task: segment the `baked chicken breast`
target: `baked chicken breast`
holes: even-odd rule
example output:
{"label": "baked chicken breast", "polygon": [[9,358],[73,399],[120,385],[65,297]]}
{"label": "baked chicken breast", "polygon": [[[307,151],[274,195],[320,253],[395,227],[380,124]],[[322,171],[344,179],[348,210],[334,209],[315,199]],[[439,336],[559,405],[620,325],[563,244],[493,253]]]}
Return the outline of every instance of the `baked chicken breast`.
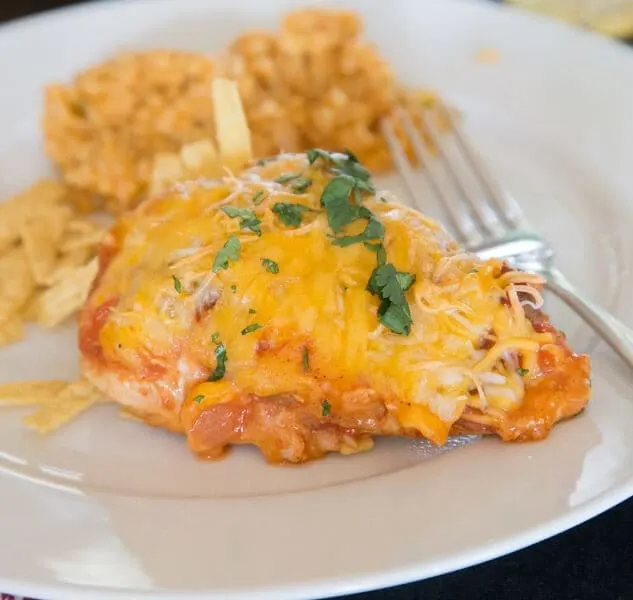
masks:
{"label": "baked chicken breast", "polygon": [[458,246],[439,225],[374,188],[369,174],[352,155],[312,150],[304,154],[283,155],[249,165],[239,176],[180,184],[118,219],[101,248],[99,274],[80,317],[79,341],[84,375],[107,395],[150,424],[184,434],[192,451],[205,458],[219,458],[232,444],[255,444],[271,463],[309,461],[331,452],[352,453],[369,449],[378,435],[423,437],[440,446],[456,433],[495,434],[505,441],[537,440],[546,437],[556,422],[580,413],[590,397],[590,359],[574,353],[543,312],[540,277],[513,270],[498,260],[481,261]]}

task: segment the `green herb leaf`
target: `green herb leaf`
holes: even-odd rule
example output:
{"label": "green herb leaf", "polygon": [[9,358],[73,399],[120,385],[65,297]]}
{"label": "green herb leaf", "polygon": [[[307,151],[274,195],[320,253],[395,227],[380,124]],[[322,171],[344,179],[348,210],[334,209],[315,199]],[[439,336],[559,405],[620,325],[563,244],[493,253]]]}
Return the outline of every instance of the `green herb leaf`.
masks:
{"label": "green herb leaf", "polygon": [[349,195],[354,186],[354,182],[346,177],[336,177],[329,182],[323,191],[321,198],[321,204],[325,208],[330,228],[336,233],[341,232],[345,226],[359,218],[361,207],[354,205],[349,202]]}
{"label": "green herb leaf", "polygon": [[384,225],[376,218],[374,214],[364,207],[360,207],[359,214],[360,218],[368,218],[368,222],[366,228],[361,234],[352,236],[345,236],[334,239],[332,243],[336,246],[343,247],[376,239],[382,239],[384,235]]}
{"label": "green herb leaf", "polygon": [[524,368],[518,368],[516,371],[518,375],[522,376],[522,377],[527,375],[529,374],[529,370]]}
{"label": "green herb leaf", "polygon": [[256,310],[252,308],[249,308],[248,313],[251,314],[255,314],[256,312]]}
{"label": "green herb leaf", "polygon": [[231,291],[234,293],[238,292],[237,291],[237,286],[236,284],[232,284],[230,287]]}
{"label": "green herb leaf", "polygon": [[241,334],[244,335],[255,331],[263,327],[261,325],[257,323],[252,323],[254,324],[250,324],[241,331]]}
{"label": "green herb leaf", "polygon": [[303,351],[303,368],[304,372],[309,372],[310,368],[310,361],[309,350],[307,346],[304,346]]}
{"label": "green herb leaf", "polygon": [[178,294],[182,293],[182,284],[181,282],[176,276],[172,275],[174,286],[175,289]]}
{"label": "green herb leaf", "polygon": [[410,332],[412,320],[408,304],[401,305],[390,302],[387,300],[383,300],[378,311],[379,321],[393,332],[400,335],[408,335]]}
{"label": "green herb leaf", "polygon": [[290,186],[294,193],[300,194],[306,191],[312,184],[312,180],[307,178],[299,177],[292,182]]}
{"label": "green herb leaf", "polygon": [[205,396],[203,394],[199,394],[201,395],[198,395],[193,398],[193,402],[199,403],[204,400]]}
{"label": "green herb leaf", "polygon": [[235,235],[231,235],[222,248],[215,257],[212,270],[216,273],[224,269],[228,269],[229,260],[236,261],[239,257],[239,253],[241,246],[239,239]]}
{"label": "green herb leaf", "polygon": [[394,302],[402,304],[402,299],[404,295],[396,276],[398,273],[393,264],[389,263],[375,268],[370,277],[368,284],[368,290],[372,293]]}
{"label": "green herb leaf", "polygon": [[213,332],[211,339],[213,343],[218,344],[220,340],[220,336],[219,332],[215,332],[214,334]]}
{"label": "green herb leaf", "polygon": [[359,161],[355,154],[348,148],[345,148],[345,154],[347,154],[349,158],[350,161],[357,163],[359,163]]}
{"label": "green herb leaf", "polygon": [[322,158],[327,161],[331,160],[330,159],[330,153],[320,149],[316,148],[314,149],[310,149],[306,151],[307,158],[310,165],[314,164],[318,158]]}
{"label": "green herb leaf", "polygon": [[310,208],[299,204],[278,202],[274,205],[272,210],[283,224],[289,227],[297,227],[301,225],[304,212],[317,212]]}
{"label": "green herb leaf", "polygon": [[416,276],[408,273],[402,272],[396,272],[396,278],[403,292],[406,292],[414,283],[416,279]]}
{"label": "green herb leaf", "polygon": [[370,182],[360,178],[357,176],[355,179],[355,188],[360,189],[367,192],[372,194],[376,191],[374,186]]}
{"label": "green herb leaf", "polygon": [[252,199],[253,204],[258,205],[262,203],[265,199],[265,192],[262,188],[256,192]]}
{"label": "green herb leaf", "polygon": [[271,259],[266,258],[262,258],[261,261],[262,265],[264,266],[267,271],[273,274],[278,274],[279,272],[279,267],[277,263]]}
{"label": "green herb leaf", "polygon": [[322,403],[322,416],[329,416],[331,412],[331,406],[328,400],[323,400]]}
{"label": "green herb leaf", "polygon": [[377,256],[377,265],[380,266],[385,265],[387,257],[386,255],[386,251],[382,243],[373,243],[365,242],[364,246],[370,250],[376,252]]}
{"label": "green herb leaf", "polygon": [[397,271],[391,262],[377,267],[373,271],[367,286],[369,292],[380,297],[382,301],[378,311],[378,316],[381,323],[397,334],[408,335],[412,324],[412,319],[405,293],[415,281],[414,275]]}
{"label": "green herb leaf", "polygon": [[301,174],[302,173],[288,173],[290,174],[285,174],[278,177],[274,179],[274,181],[281,184],[300,178]]}
{"label": "green herb leaf", "polygon": [[209,378],[208,381],[213,382],[217,381],[223,378],[225,374],[226,370],[227,353],[225,347],[223,343],[219,343],[216,347],[215,352],[216,366]]}
{"label": "green herb leaf", "polygon": [[230,206],[226,206],[221,209],[228,216],[232,218],[240,218],[240,227],[254,232],[260,237],[262,233],[260,227],[261,221],[251,209]]}

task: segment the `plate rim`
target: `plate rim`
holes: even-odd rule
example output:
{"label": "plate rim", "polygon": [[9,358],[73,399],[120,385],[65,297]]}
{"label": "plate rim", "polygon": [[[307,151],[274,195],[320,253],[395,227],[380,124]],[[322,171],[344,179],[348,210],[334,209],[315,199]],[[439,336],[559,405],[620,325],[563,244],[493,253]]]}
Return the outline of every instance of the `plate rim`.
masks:
{"label": "plate rim", "polygon": [[[124,600],[167,597],[188,600],[198,600],[213,598],[224,598],[231,600],[259,598],[272,600],[325,598],[386,588],[459,571],[523,549],[556,536],[596,517],[633,496],[633,475],[616,487],[610,487],[589,501],[570,509],[563,515],[543,521],[512,536],[482,546],[476,551],[471,550],[427,563],[412,563],[399,568],[387,567],[370,575],[361,573],[345,579],[314,579],[308,583],[289,583],[273,589],[259,588],[253,591],[235,588],[230,590],[157,592],[144,590],[130,591],[114,587],[90,587],[70,584],[40,585],[3,577],[0,571],[0,586],[5,592],[52,599],[78,600],[114,597]],[[0,38],[9,31],[34,26],[51,19],[63,19],[73,13],[109,11],[124,5],[124,0],[103,0],[99,3],[82,3],[50,9],[10,20],[0,25]],[[464,0],[452,0],[453,4],[480,5],[481,10],[493,12],[502,11],[519,13],[521,18],[558,27],[582,36],[588,36],[619,50],[633,59],[633,54],[620,43],[589,31],[581,31],[562,23],[553,23],[548,19],[515,7]],[[127,5],[142,5],[169,4],[171,0],[127,0]]]}

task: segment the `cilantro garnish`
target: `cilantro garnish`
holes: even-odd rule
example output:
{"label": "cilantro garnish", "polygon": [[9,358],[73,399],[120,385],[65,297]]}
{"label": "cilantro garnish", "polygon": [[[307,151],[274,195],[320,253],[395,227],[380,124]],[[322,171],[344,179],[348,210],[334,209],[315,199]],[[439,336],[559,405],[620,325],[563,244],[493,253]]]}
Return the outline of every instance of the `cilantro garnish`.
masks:
{"label": "cilantro garnish", "polygon": [[350,158],[348,159],[356,163],[359,163],[359,161],[355,154],[348,148],[346,147],[344,151],[344,153]]}
{"label": "cilantro garnish", "polygon": [[275,274],[279,273],[279,266],[274,260],[266,258],[262,258],[261,261],[262,264],[267,271],[273,274]]}
{"label": "cilantro garnish", "polygon": [[274,205],[272,210],[283,224],[289,227],[297,227],[301,225],[304,212],[317,212],[310,208],[299,204],[278,202]]}
{"label": "cilantro garnish", "polygon": [[285,174],[278,177],[274,179],[275,182],[283,184],[293,180],[296,179],[300,178],[301,174],[299,173],[288,173],[290,174]]}
{"label": "cilantro garnish", "polygon": [[375,252],[377,256],[377,265],[381,266],[385,264],[387,259],[386,252],[383,243],[373,243],[365,242],[364,245],[366,248]]}
{"label": "cilantro garnish", "polygon": [[211,339],[213,343],[218,344],[220,339],[220,335],[219,332],[215,332],[214,334],[213,332]]}
{"label": "cilantro garnish", "polygon": [[175,289],[178,294],[182,293],[182,284],[181,282],[176,276],[172,275],[174,286]]}
{"label": "cilantro garnish", "polygon": [[234,293],[238,292],[237,291],[237,286],[236,284],[232,284],[230,287],[231,291]]}
{"label": "cilantro garnish", "polygon": [[236,261],[239,257],[239,253],[241,246],[239,239],[235,235],[231,235],[223,247],[219,251],[214,261],[212,270],[216,273],[221,270],[228,268],[229,260]]}
{"label": "cilantro garnish", "polygon": [[412,286],[416,279],[415,275],[409,273],[401,272],[396,272],[396,279],[404,293]]}
{"label": "cilantro garnish", "polygon": [[364,231],[360,234],[352,236],[344,236],[334,239],[332,243],[336,246],[343,247],[376,239],[381,239],[384,235],[384,225],[377,219],[373,213],[364,207],[360,207],[358,212],[359,214],[359,218],[367,218],[368,222]]}
{"label": "cilantro garnish", "polygon": [[377,267],[372,273],[367,288],[369,292],[380,297],[382,301],[378,310],[378,316],[381,323],[395,333],[402,335],[409,335],[412,319],[405,293],[415,281],[415,276],[407,273],[398,272],[392,264],[388,263]]}
{"label": "cilantro garnish", "polygon": [[314,164],[318,158],[322,158],[325,160],[330,160],[330,153],[326,151],[316,148],[312,149],[308,149],[306,152],[307,157],[310,165]]}
{"label": "cilantro garnish", "polygon": [[303,177],[299,177],[292,181],[290,186],[294,193],[300,194],[306,191],[312,184],[312,180]]}
{"label": "cilantro garnish", "polygon": [[254,324],[250,324],[241,331],[242,336],[262,328],[262,327],[263,326],[257,323],[252,323]]}
{"label": "cilantro garnish", "polygon": [[348,178],[339,176],[332,179],[326,186],[323,191],[321,198],[321,204],[325,208],[330,228],[336,233],[341,232],[344,227],[359,218],[360,214],[360,206],[349,203],[349,195],[354,186],[353,181]]}
{"label": "cilantro garnish", "polygon": [[529,370],[524,368],[518,368],[516,371],[518,375],[523,376],[529,374]]}
{"label": "cilantro garnish", "polygon": [[223,378],[225,374],[226,368],[227,354],[226,349],[223,343],[219,343],[216,347],[215,351],[216,365],[215,369],[209,377],[207,381],[213,382],[217,381]]}
{"label": "cilantro garnish", "polygon": [[303,351],[303,368],[304,372],[308,372],[310,369],[310,361],[309,350],[307,346],[304,346]]}
{"label": "cilantro garnish", "polygon": [[361,189],[370,193],[374,193],[375,189],[370,180],[371,175],[369,171],[361,165],[355,155],[348,150],[344,153],[332,153],[319,149],[311,149],[306,152],[310,166],[315,163],[317,159],[321,158],[334,174],[352,179],[355,188]]}
{"label": "cilantro garnish", "polygon": [[331,411],[331,404],[327,401],[329,400],[323,400],[322,403],[322,416],[329,416]]}
{"label": "cilantro garnish", "polygon": [[253,204],[257,205],[261,204],[264,200],[265,190],[261,189],[257,191],[257,193],[253,196],[252,200]]}
{"label": "cilantro garnish", "polygon": [[230,206],[226,206],[221,209],[228,216],[232,218],[240,218],[240,227],[254,232],[259,236],[261,236],[260,220],[251,209]]}
{"label": "cilantro garnish", "polygon": [[248,313],[251,314],[255,314],[256,312],[256,310],[252,308],[249,308]]}
{"label": "cilantro garnish", "polygon": [[200,403],[203,399],[204,401],[205,396],[201,394],[199,395],[198,395],[193,398],[193,402]]}

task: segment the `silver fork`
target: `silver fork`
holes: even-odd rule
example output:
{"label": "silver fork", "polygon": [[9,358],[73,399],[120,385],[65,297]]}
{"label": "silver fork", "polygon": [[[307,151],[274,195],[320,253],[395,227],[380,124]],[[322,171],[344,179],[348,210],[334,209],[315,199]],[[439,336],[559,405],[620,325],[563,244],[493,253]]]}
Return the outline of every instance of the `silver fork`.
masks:
{"label": "silver fork", "polygon": [[[484,258],[502,258],[516,268],[541,275],[545,281],[545,286],[581,317],[621,358],[629,367],[633,368],[633,331],[603,308],[589,299],[576,289],[554,265],[554,251],[550,244],[529,225],[521,208],[514,198],[502,191],[444,106],[439,105],[436,116],[451,120],[449,132],[439,132],[434,120],[424,110],[420,115],[427,135],[437,150],[433,155],[405,110],[397,109],[392,118],[382,123],[382,129],[396,166],[417,208],[424,210],[423,199],[416,181],[415,170],[395,133],[392,119],[398,119],[411,143],[429,186],[444,210],[452,232],[463,246]],[[447,144],[450,138],[463,166],[459,168]]]}

